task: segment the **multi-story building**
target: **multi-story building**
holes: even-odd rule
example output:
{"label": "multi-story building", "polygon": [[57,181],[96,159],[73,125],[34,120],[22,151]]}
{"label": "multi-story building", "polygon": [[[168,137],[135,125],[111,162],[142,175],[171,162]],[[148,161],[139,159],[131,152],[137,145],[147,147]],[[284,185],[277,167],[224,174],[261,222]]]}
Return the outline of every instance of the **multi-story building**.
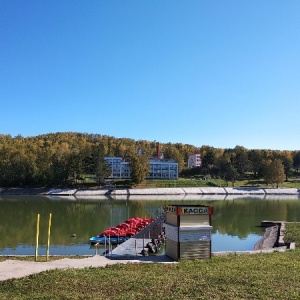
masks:
{"label": "multi-story building", "polygon": [[188,167],[191,168],[196,167],[200,167],[201,165],[201,155],[199,154],[193,154],[189,155],[188,163]]}
{"label": "multi-story building", "polygon": [[106,162],[107,162],[110,167],[111,171],[110,178],[122,178],[127,179],[131,178],[131,176],[129,162],[127,162],[123,161],[121,157],[105,157]]}
{"label": "multi-story building", "polygon": [[[147,179],[178,179],[178,164],[175,160],[171,159],[150,158],[149,162],[150,166],[150,173],[147,177]],[[105,159],[109,165],[111,169],[111,173],[110,178],[128,179],[131,178],[131,174],[130,169],[129,162],[123,161],[121,157],[105,157]]]}
{"label": "multi-story building", "polygon": [[178,163],[174,161],[176,160],[170,159],[169,159],[150,158],[150,173],[147,178],[150,179],[178,179]]}

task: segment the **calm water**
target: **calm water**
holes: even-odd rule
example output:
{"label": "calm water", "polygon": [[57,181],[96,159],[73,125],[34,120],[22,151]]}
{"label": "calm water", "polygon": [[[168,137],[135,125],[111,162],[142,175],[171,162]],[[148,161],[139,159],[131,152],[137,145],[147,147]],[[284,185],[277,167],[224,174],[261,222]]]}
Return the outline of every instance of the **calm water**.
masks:
{"label": "calm water", "polygon": [[[300,201],[297,197],[291,198],[237,198],[233,199],[213,196],[195,197],[183,200],[179,198],[168,199],[164,198],[155,198],[150,200],[142,197],[116,200],[116,199],[85,197],[87,198],[32,196],[0,196],[0,255],[35,255],[35,247],[37,214],[40,214],[39,255],[45,255],[46,250],[49,214],[52,213],[52,219],[50,249],[50,255],[95,255],[95,249],[91,248],[88,241],[90,237],[100,233],[108,227],[114,226],[132,217],[155,217],[161,213],[164,205],[169,204],[198,204],[214,206],[214,214],[212,218],[213,231],[212,242],[212,251],[228,251],[251,250],[264,233],[259,226],[262,220],[273,220],[300,221]],[[76,233],[76,239],[70,236]]]}

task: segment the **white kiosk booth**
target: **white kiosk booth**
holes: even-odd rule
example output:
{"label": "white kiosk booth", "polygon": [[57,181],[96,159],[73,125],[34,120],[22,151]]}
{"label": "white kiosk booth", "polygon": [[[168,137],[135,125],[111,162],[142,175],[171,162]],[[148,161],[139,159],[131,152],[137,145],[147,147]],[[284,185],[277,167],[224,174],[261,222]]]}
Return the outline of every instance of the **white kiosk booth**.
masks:
{"label": "white kiosk booth", "polygon": [[211,258],[211,233],[212,229],[211,222],[211,217],[213,214],[213,207],[200,205],[170,205],[165,207],[166,217],[165,229],[166,241],[166,255],[177,261],[179,260],[198,259],[204,259]]}

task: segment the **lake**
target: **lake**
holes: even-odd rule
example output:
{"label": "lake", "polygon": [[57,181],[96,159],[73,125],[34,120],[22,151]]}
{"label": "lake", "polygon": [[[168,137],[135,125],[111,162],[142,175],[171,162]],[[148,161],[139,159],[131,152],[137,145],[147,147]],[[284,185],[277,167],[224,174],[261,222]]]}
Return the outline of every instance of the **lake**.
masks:
{"label": "lake", "polygon": [[[114,226],[132,217],[156,217],[162,212],[165,205],[178,204],[197,204],[214,206],[214,213],[212,220],[212,251],[233,251],[252,250],[257,242],[261,239],[264,232],[260,225],[262,220],[287,221],[300,221],[300,199],[296,196],[291,197],[285,196],[269,197],[237,197],[227,198],[223,196],[195,196],[185,199],[180,199],[164,197],[150,199],[142,196],[137,198],[117,199],[93,197],[76,198],[72,196],[60,197],[36,196],[0,196],[0,255],[35,255],[35,250],[37,215],[40,214],[39,255],[46,255],[49,213],[52,213],[52,220],[49,255],[95,255],[95,249],[89,245],[89,238],[100,233],[109,227]],[[71,236],[76,233],[76,237]]]}

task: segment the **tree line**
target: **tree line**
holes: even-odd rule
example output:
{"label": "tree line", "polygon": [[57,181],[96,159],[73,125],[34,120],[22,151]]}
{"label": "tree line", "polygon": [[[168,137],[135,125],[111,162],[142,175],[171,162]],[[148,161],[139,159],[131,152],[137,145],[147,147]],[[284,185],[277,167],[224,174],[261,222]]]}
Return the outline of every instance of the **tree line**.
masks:
{"label": "tree line", "polygon": [[189,174],[196,173],[206,174],[215,178],[222,178],[227,181],[231,181],[233,186],[236,180],[245,180],[246,175],[249,179],[249,174],[252,179],[259,179],[263,178],[267,184],[278,184],[288,180],[288,176],[299,174],[300,158],[300,151],[260,150],[253,149],[249,150],[241,146],[237,146],[233,149],[217,149],[208,146],[204,146],[201,148],[202,162],[201,167],[189,170],[185,170],[183,173]]}
{"label": "tree line", "polygon": [[[69,132],[53,133],[30,137],[0,135],[0,187],[19,187],[62,186],[73,184],[82,179],[87,174],[93,174],[99,183],[111,173],[104,159],[107,156],[118,156],[130,162],[134,181],[138,183],[147,171],[146,165],[149,158],[157,156],[157,141],[135,140],[128,138],[117,138],[105,135]],[[299,172],[300,160],[300,151],[254,150],[249,150],[241,146],[237,146],[233,149],[221,149],[208,146],[197,147],[192,145],[179,143],[159,143],[165,159],[171,158],[178,162],[179,175],[186,176],[201,174],[225,179],[233,182],[237,179],[242,179],[250,172],[256,178],[264,177],[267,182],[274,183],[274,177],[278,176],[269,170],[282,170],[286,180],[291,175],[292,171]],[[187,163],[189,154],[201,153],[202,163],[200,168],[187,169]]]}

